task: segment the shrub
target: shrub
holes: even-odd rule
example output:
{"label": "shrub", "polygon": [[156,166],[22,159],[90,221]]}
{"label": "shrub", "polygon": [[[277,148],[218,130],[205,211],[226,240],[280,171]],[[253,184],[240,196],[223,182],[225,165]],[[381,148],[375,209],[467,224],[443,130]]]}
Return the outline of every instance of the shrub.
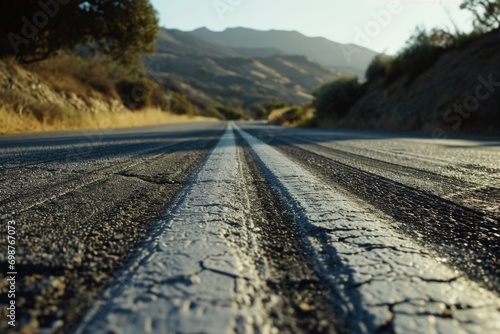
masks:
{"label": "shrub", "polygon": [[129,78],[125,78],[120,80],[116,83],[116,87],[124,105],[129,109],[134,110],[139,110],[151,105],[151,96],[154,89],[154,86],[151,81],[142,78],[136,79]]}
{"label": "shrub", "polygon": [[266,109],[267,113],[268,114],[272,112],[273,110],[280,109],[284,108],[288,106],[288,103],[283,101],[273,100],[274,101],[270,101],[263,104],[263,107]]}
{"label": "shrub", "polygon": [[454,47],[456,43],[456,36],[448,31],[448,30],[443,29],[435,28],[428,33],[424,32],[425,35],[428,35],[428,39],[430,44],[435,46],[437,47],[441,47],[446,49]]}
{"label": "shrub", "polygon": [[57,121],[65,120],[66,121],[70,121],[76,124],[81,118],[81,113],[67,107],[52,103],[47,102],[41,103],[29,95],[28,94],[11,91],[3,93],[0,103],[0,109],[8,110],[20,116],[33,119],[43,124],[51,124]]}
{"label": "shrub", "polygon": [[226,120],[240,120],[245,118],[245,116],[242,110],[238,108],[225,106],[215,106],[214,108],[221,114],[223,115]]}
{"label": "shrub", "polygon": [[364,91],[364,87],[358,81],[357,77],[349,77],[345,76],[322,86],[313,92],[314,99],[313,104],[316,110],[318,117],[323,117],[337,120],[344,117],[352,106],[362,95]]}
{"label": "shrub", "polygon": [[254,104],[249,107],[249,111],[253,118],[256,119],[266,119],[268,115],[268,111],[267,110],[263,105],[259,104]]}
{"label": "shrub", "polygon": [[216,118],[221,120],[225,120],[226,119],[224,115],[218,110],[214,107],[209,107],[204,113],[205,116],[210,117]]}
{"label": "shrub", "polygon": [[269,116],[269,123],[276,125],[294,125],[301,121],[305,118],[305,112],[301,107],[297,106],[293,106],[285,109],[277,109],[272,112]]}
{"label": "shrub", "polygon": [[153,90],[151,94],[151,98],[150,102],[152,107],[155,107],[160,109],[164,111],[168,110],[170,106],[170,104],[169,100],[165,97],[165,93],[161,87],[157,86],[153,89]]}
{"label": "shrub", "polygon": [[378,55],[373,59],[366,72],[366,79],[371,80],[381,77],[385,77],[384,85],[388,86],[404,74],[407,74],[408,78],[406,85],[410,85],[418,76],[434,64],[445,51],[452,48],[461,48],[465,46],[470,42],[481,35],[480,31],[476,30],[469,33],[459,33],[453,34],[446,30],[437,28],[433,29],[429,32],[419,27],[407,42],[406,46],[394,57],[383,55]]}
{"label": "shrub", "polygon": [[27,69],[37,74],[41,77],[57,91],[74,93],[83,98],[87,97],[92,89],[106,96],[117,98],[119,97],[115,88],[115,84],[107,63],[101,58],[84,59],[73,54],[67,53],[62,53],[54,57],[28,66]]}
{"label": "shrub", "polygon": [[288,109],[283,113],[283,117],[288,121],[291,123],[293,123],[299,120],[304,114],[304,113],[301,107],[297,106],[294,106]]}
{"label": "shrub", "polygon": [[205,115],[211,117],[215,117],[223,120],[234,121],[243,119],[247,119],[245,115],[242,109],[229,106],[210,106],[205,113]]}
{"label": "shrub", "polygon": [[372,80],[381,77],[385,77],[391,65],[394,60],[394,57],[388,55],[380,54],[374,57],[366,71],[366,75],[365,75],[368,80]]}
{"label": "shrub", "polygon": [[483,34],[484,33],[479,30],[473,30],[472,32],[468,33],[459,33],[455,36],[454,37],[454,42],[453,46],[457,48],[462,48],[468,45],[469,43],[483,35]]}
{"label": "shrub", "polygon": [[169,101],[165,98],[163,89],[155,83],[145,77],[143,67],[124,67],[107,59],[101,57],[85,58],[69,53],[61,53],[52,58],[26,66],[27,69],[37,74],[58,92],[73,93],[85,100],[92,96],[93,91],[114,99],[121,99],[126,108],[136,110],[151,106],[166,110],[169,106]]}
{"label": "shrub", "polygon": [[433,65],[446,48],[437,44],[425,30],[421,28],[418,28],[407,43],[406,47],[402,49],[391,63],[388,69],[385,84],[388,85],[395,81],[399,77],[406,73],[408,77],[407,85],[411,84],[418,76],[432,65]]}
{"label": "shrub", "polygon": [[176,92],[171,92],[170,109],[173,113],[180,115],[189,115],[194,116],[200,114],[200,110],[193,104],[188,100],[186,96]]}

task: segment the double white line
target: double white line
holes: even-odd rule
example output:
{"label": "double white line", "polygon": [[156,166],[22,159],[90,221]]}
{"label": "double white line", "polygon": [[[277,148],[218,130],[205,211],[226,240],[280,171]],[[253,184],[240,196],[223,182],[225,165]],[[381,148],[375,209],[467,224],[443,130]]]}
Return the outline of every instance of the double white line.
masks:
{"label": "double white line", "polygon": [[399,333],[489,333],[500,331],[500,304],[498,296],[481,288],[432,256],[411,240],[365,210],[346,196],[324,185],[318,178],[295,163],[276,150],[230,123],[223,136],[190,183],[183,191],[158,225],[158,231],[135,256],[121,274],[122,279],[97,302],[82,323],[77,333],[103,333],[117,329],[122,333],[233,333],[243,317],[251,315],[241,311],[238,302],[238,280],[249,280],[224,235],[228,220],[243,219],[237,205],[239,178],[235,133],[239,134],[248,144],[269,181],[277,188],[284,202],[294,211],[302,239],[320,276],[329,283],[339,311],[339,317],[352,333],[372,333],[386,325]]}

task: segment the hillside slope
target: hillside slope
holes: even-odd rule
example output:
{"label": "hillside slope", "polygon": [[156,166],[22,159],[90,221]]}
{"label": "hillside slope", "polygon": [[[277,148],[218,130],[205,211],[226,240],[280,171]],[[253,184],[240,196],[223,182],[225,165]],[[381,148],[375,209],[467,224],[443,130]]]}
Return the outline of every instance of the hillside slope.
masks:
{"label": "hillside slope", "polygon": [[487,135],[500,135],[500,30],[496,30],[472,41],[463,48],[449,50],[438,59],[435,64],[421,74],[409,85],[407,74],[385,87],[383,78],[368,83],[365,94],[350,110],[339,126],[354,128],[407,131],[420,131],[431,132],[437,137],[442,137],[452,133],[467,133]]}
{"label": "hillside slope", "polygon": [[238,49],[216,45],[199,39],[188,33],[176,30],[161,29],[157,45],[157,53],[146,58],[145,63],[147,67],[157,80],[161,81],[165,88],[181,93],[187,96],[200,107],[212,104],[226,104],[237,107],[248,108],[253,105],[273,100],[281,100],[293,104],[300,104],[308,102],[311,98],[310,93],[313,89],[340,76],[340,71],[320,65],[309,60],[304,56],[295,56],[286,55],[272,48]]}
{"label": "hillside slope", "polygon": [[[30,106],[37,106],[40,110],[40,114],[44,113],[49,114],[53,105],[62,108],[77,110],[82,112],[97,113],[105,111],[119,112],[124,110],[125,108],[119,98],[98,91],[89,85],[85,86],[79,82],[75,83],[67,87],[62,84],[55,88],[51,81],[44,77],[19,65],[13,60],[6,61],[0,60],[0,92],[2,97],[0,101],[0,106],[8,107],[12,105],[18,109],[23,109],[28,110]],[[63,74],[58,73],[60,81],[68,79]]]}
{"label": "hillside slope", "polygon": [[[221,46],[235,48],[240,50],[240,52],[251,52],[252,49],[260,49],[262,52],[261,56],[270,56],[270,50],[274,50],[289,55],[301,55],[306,57],[313,62],[336,69],[338,71],[349,72],[364,78],[364,73],[367,67],[373,58],[377,53],[364,47],[352,45],[346,45],[334,42],[322,37],[308,37],[296,31],[281,31],[277,30],[265,31],[261,31],[245,28],[233,28],[227,29],[221,32],[217,32],[204,28],[200,28],[189,33],[206,42]],[[254,50],[253,56],[260,56]],[[351,55],[345,55],[351,53]]]}
{"label": "hillside slope", "polygon": [[180,94],[176,94],[164,96],[162,90],[144,77],[128,73],[119,73],[116,68],[108,67],[106,62],[100,58],[84,59],[70,53],[61,53],[56,56],[34,64],[21,64],[12,58],[0,59],[0,134],[33,131],[73,129],[94,129],[124,127],[177,122],[189,120],[193,116],[202,114],[204,110],[195,108],[190,101]]}
{"label": "hillside slope", "polygon": [[159,29],[158,38],[156,45],[156,49],[158,53],[172,53],[199,56],[222,57],[238,57],[242,55],[239,52],[230,48],[220,46],[214,47],[214,45],[182,31],[174,29]]}
{"label": "hillside slope", "polygon": [[[304,57],[296,56],[278,56],[255,59],[234,57],[228,58],[221,58],[202,56],[167,54],[158,54],[147,58],[146,66],[155,72],[155,76],[162,79],[164,83],[168,81],[172,84],[170,88],[188,95],[193,100],[197,100],[190,94],[186,94],[189,90],[204,101],[213,101],[224,104],[229,104],[246,108],[256,103],[261,103],[272,100],[282,100],[292,104],[303,104],[311,99],[310,92],[318,86],[336,78],[341,74],[332,69],[326,68],[309,61]],[[191,87],[184,86],[184,90],[180,87],[174,88],[173,81],[181,81]]]}

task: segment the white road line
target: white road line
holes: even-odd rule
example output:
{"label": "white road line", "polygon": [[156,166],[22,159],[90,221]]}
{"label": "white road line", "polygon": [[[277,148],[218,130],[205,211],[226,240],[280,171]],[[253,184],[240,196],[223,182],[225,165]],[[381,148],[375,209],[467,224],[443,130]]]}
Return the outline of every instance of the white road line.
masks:
{"label": "white road line", "polygon": [[428,253],[406,236],[399,233],[343,195],[326,186],[316,177],[273,148],[238,128],[239,133],[248,143],[271,184],[276,187],[295,214],[305,243],[309,246],[312,257],[321,276],[329,282],[336,293],[338,305],[343,308],[340,315],[347,325],[350,333],[374,333],[385,325],[393,328],[398,333],[500,333],[500,299],[496,294],[486,291]]}
{"label": "white road line", "polygon": [[235,195],[239,190],[239,169],[236,145],[232,126],[229,125],[220,141],[191,182],[178,198],[175,205],[162,219],[155,234],[135,256],[133,260],[120,275],[120,279],[91,310],[78,329],[77,333],[209,333],[229,333],[244,326],[241,319],[250,318],[251,314],[244,314],[237,302],[241,297],[242,282],[245,278],[240,271],[240,266],[223,235],[229,220],[242,219],[243,212],[235,202]]}

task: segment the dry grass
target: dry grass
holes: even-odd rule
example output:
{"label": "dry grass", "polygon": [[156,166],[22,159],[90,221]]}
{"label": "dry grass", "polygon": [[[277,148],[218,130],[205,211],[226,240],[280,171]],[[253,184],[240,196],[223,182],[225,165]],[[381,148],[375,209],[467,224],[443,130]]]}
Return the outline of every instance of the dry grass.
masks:
{"label": "dry grass", "polygon": [[19,113],[0,106],[0,134],[17,133],[22,132],[77,129],[102,129],[128,127],[163,124],[189,122],[192,121],[215,121],[215,119],[196,116],[192,117],[184,115],[177,115],[156,109],[147,109],[139,111],[89,113],[82,113],[64,108],[56,108],[52,109],[42,117],[32,113]]}
{"label": "dry grass", "polygon": [[306,107],[304,110],[304,116],[294,124],[294,126],[299,127],[317,127],[318,123],[316,119],[316,112],[314,108],[312,107]]}
{"label": "dry grass", "polygon": [[95,91],[107,96],[114,98],[119,98],[114,81],[109,70],[103,60],[99,58],[94,58],[85,60],[70,54],[63,53],[52,58],[27,66],[27,70],[37,75],[56,91],[62,93],[73,93],[84,98],[90,95]]}
{"label": "dry grass", "polygon": [[291,109],[297,109],[297,107],[286,107],[274,110],[269,114],[268,119],[271,124],[277,125],[297,127],[305,127],[314,126],[315,114],[315,110],[311,107],[306,106],[304,109],[300,108],[294,112],[290,113]]}
{"label": "dry grass", "polygon": [[[62,53],[58,56],[30,65],[20,65],[14,59],[0,60],[0,81],[5,81],[8,85],[0,87],[0,134],[37,131],[80,129],[98,129],[128,127],[184,122],[211,119],[195,116],[197,109],[186,109],[187,115],[178,115],[178,108],[165,99],[163,92],[158,86],[148,86],[151,82],[138,76],[133,76],[123,68],[121,74],[110,64],[99,58],[85,59],[69,54]],[[123,92],[119,88],[118,83],[128,82],[129,89],[142,85],[151,90],[141,104],[132,106],[134,111],[124,108],[115,108]],[[174,111],[166,112],[159,109]],[[188,100],[185,104],[190,105]]]}
{"label": "dry grass", "polygon": [[268,119],[271,124],[282,124],[281,119],[282,119],[284,114],[288,109],[288,107],[283,107],[285,108],[281,108],[272,110],[268,116]]}

